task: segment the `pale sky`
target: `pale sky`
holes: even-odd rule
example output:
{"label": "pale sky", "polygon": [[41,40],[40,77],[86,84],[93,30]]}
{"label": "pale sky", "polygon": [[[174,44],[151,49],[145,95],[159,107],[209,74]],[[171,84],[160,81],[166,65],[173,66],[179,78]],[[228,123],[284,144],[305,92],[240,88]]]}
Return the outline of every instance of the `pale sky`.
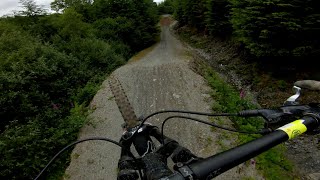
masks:
{"label": "pale sky", "polygon": [[[19,3],[19,0],[0,0],[0,16],[6,15],[8,14],[12,14],[13,11],[17,11],[21,10]],[[50,3],[55,0],[35,0],[35,2],[39,5],[43,6],[46,9],[50,9]],[[161,2],[164,0],[154,0],[154,2]]]}
{"label": "pale sky", "polygon": [[[19,2],[19,0],[0,0],[0,16],[8,14],[12,14],[13,11],[17,11],[21,10]],[[42,6],[46,9],[50,9],[50,3],[55,0],[35,0],[36,4]]]}

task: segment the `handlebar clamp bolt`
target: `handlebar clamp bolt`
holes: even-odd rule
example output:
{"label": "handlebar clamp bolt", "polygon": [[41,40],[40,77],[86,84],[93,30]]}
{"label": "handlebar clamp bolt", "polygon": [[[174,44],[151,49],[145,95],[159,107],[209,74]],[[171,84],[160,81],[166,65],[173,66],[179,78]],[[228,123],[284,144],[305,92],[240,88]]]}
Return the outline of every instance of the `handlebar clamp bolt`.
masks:
{"label": "handlebar clamp bolt", "polygon": [[179,168],[183,167],[185,165],[183,163],[179,162],[175,164],[177,165],[176,166]]}

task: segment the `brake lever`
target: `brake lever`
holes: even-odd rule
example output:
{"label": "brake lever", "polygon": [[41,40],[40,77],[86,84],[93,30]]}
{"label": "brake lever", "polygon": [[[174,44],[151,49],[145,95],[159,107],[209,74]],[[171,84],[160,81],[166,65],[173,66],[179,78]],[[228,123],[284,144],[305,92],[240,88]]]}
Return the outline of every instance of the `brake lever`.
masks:
{"label": "brake lever", "polygon": [[295,91],[295,95],[293,95],[287,99],[284,103],[284,106],[298,105],[299,103],[295,101],[300,97],[301,93],[301,88],[297,86],[293,86],[293,88]]}

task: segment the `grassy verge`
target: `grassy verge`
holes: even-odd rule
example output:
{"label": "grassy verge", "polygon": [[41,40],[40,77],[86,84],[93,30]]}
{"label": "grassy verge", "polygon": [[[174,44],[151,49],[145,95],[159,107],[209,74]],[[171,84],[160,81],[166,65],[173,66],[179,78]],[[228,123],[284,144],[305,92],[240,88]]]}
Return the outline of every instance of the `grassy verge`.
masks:
{"label": "grassy verge", "polygon": [[[213,99],[215,99],[215,102],[212,107],[214,111],[221,112],[237,112],[246,109],[253,109],[257,107],[248,100],[240,97],[239,92],[220,78],[218,74],[214,72],[211,68],[204,68],[205,72],[205,77],[208,82],[208,84],[212,87],[213,91],[211,94]],[[285,151],[285,147],[282,145],[276,147],[256,157],[256,161],[258,170],[260,170],[266,179],[294,179],[293,174],[292,176],[293,166],[290,161],[287,160],[284,155]],[[234,123],[235,127],[240,130],[251,131],[255,131],[263,127],[263,120],[256,118],[250,118],[232,117],[231,119]],[[245,143],[258,137],[257,135],[253,135],[239,134],[238,139],[239,144]]]}

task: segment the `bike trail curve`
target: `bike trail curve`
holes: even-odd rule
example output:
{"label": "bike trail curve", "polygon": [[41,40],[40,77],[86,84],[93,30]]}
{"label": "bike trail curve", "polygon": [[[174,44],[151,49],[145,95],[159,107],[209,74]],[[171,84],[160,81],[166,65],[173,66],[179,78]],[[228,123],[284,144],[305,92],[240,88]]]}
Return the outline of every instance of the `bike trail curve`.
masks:
{"label": "bike trail curve", "polygon": [[[127,64],[114,71],[113,75],[119,79],[137,116],[145,116],[156,111],[168,109],[175,109],[206,112],[211,112],[210,96],[209,94],[211,90],[207,85],[203,77],[191,70],[189,64],[193,59],[186,47],[177,39],[173,36],[170,30],[170,19],[166,16],[161,26],[161,39],[159,43],[143,52]],[[73,151],[71,157],[71,162],[65,173],[64,179],[90,179],[101,180],[99,179],[115,180],[117,175],[117,165],[120,154],[120,148],[110,143],[99,141],[90,141],[77,145]],[[91,103],[92,113],[89,117],[89,121],[81,130],[79,134],[79,139],[95,136],[107,137],[118,141],[122,134],[122,130],[121,126],[123,120],[112,94],[108,82],[107,78]],[[216,144],[219,140],[221,131],[213,132],[209,126],[190,121],[178,119],[175,119],[168,122],[165,128],[165,134],[170,137],[176,140],[182,145],[188,148],[194,153],[202,157],[207,157],[221,151],[221,148]],[[263,179],[251,165],[240,165],[217,177],[217,179],[241,179],[247,177],[251,177],[255,179]],[[159,115],[148,122],[159,126],[168,115]],[[203,121],[209,118],[201,117]]]}

